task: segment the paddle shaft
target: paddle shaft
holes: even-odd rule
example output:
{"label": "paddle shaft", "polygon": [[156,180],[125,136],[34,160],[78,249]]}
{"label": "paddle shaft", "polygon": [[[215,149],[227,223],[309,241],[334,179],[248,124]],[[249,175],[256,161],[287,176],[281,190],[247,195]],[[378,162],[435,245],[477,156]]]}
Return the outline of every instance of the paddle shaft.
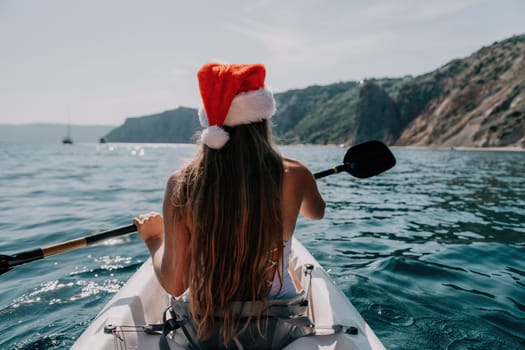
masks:
{"label": "paddle shaft", "polygon": [[[370,141],[351,147],[346,153],[342,164],[334,167],[314,174],[315,179],[319,179],[334,174],[341,172],[346,172],[353,176],[360,178],[367,178],[381,173],[389,169],[394,166],[396,161],[394,157],[386,145],[379,141]],[[134,232],[138,229],[133,224],[115,229],[114,229],[56,244],[45,247],[22,252],[14,255],[0,255],[0,274],[5,272],[16,266],[57,254],[88,246],[100,241]]]}
{"label": "paddle shaft", "polygon": [[[62,253],[89,246],[98,242],[108,239],[131,233],[137,230],[135,224],[125,226],[91,235],[55,244],[49,246],[21,252],[10,256],[5,262],[8,266],[2,267],[2,270],[8,270],[16,266],[42,259],[53,255]],[[317,180],[318,179],[342,171],[345,165],[341,165],[330,169],[313,174]]]}
{"label": "paddle shaft", "polygon": [[45,247],[22,252],[11,256],[7,262],[9,269],[15,266],[23,264],[57,254],[62,253],[80,248],[89,246],[98,242],[108,239],[131,233],[137,231],[136,227],[133,223],[132,225],[124,226],[119,228],[98,233],[59,243]]}
{"label": "paddle shaft", "polygon": [[[79,238],[55,244],[49,246],[26,251],[11,255],[9,260],[7,262],[9,268],[44,258],[50,256],[66,252],[85,247],[104,240],[135,232],[137,230],[136,225],[130,225]],[[316,179],[317,179],[337,173],[344,170],[345,164],[313,174]]]}
{"label": "paddle shaft", "polygon": [[315,179],[318,179],[334,174],[344,171],[349,167],[349,163],[345,164],[343,164],[333,167],[333,168],[318,172],[314,174]]}

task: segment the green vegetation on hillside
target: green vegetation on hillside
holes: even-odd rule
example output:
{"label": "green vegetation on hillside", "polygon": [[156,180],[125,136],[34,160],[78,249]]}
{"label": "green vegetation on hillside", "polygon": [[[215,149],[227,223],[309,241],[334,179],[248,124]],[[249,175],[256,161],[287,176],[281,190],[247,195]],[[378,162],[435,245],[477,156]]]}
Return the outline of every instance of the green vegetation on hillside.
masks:
{"label": "green vegetation on hillside", "polygon": [[[498,147],[512,146],[525,148],[525,35],[519,35],[481,49],[466,58],[453,60],[434,71],[415,77],[371,79],[361,82],[342,82],[324,86],[312,86],[276,94],[277,112],[273,120],[275,135],[279,143],[350,144],[372,139],[378,139],[393,145]],[[133,142],[193,142],[193,134],[200,129],[196,109],[179,108],[156,115],[128,119],[125,124],[109,133],[106,138],[110,141]]]}

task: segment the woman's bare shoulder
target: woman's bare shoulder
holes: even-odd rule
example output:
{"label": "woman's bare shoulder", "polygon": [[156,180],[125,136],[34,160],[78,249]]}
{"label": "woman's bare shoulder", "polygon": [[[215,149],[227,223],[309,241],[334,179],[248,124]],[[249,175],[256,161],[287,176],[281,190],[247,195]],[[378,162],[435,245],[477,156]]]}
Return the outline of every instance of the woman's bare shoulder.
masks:
{"label": "woman's bare shoulder", "polygon": [[171,203],[173,199],[173,197],[177,191],[176,189],[180,187],[181,183],[183,177],[180,170],[177,170],[170,174],[166,182],[165,191],[165,199],[169,199],[170,204]]}
{"label": "woman's bare shoulder", "polygon": [[179,170],[181,169],[177,170],[171,173],[168,178],[169,181],[176,181],[180,178],[181,174],[181,170]]}
{"label": "woman's bare shoulder", "polygon": [[285,175],[287,174],[295,176],[306,175],[310,173],[309,169],[302,163],[299,161],[295,159],[287,157],[283,157],[283,164]]}
{"label": "woman's bare shoulder", "polygon": [[170,174],[167,180],[167,187],[171,188],[175,187],[176,183],[179,181],[180,177],[180,171],[178,170]]}

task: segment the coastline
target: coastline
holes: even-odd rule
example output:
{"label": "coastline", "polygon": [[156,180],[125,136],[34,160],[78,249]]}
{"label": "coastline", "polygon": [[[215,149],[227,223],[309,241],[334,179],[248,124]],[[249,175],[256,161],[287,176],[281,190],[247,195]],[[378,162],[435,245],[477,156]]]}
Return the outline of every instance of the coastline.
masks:
{"label": "coastline", "polygon": [[[386,144],[391,149],[396,149],[403,150],[401,149],[416,150],[431,150],[454,151],[484,151],[507,152],[525,152],[525,148],[517,147],[513,146],[505,147],[484,147],[462,146],[457,146],[453,147],[447,146],[404,146],[392,145]],[[356,145],[354,144],[342,144],[330,143],[326,144],[304,143],[293,143],[291,144],[277,144],[277,146],[320,146],[348,148]]]}
{"label": "coastline", "polygon": [[[450,151],[482,151],[505,152],[525,152],[525,148],[517,147],[513,146],[509,147],[483,147],[461,146],[452,147],[442,146],[407,146],[387,145],[390,149],[397,150],[427,150]],[[76,144],[94,144],[100,147],[150,147],[154,148],[165,147],[192,147],[198,145],[195,143],[177,143],[161,142],[157,143],[153,142],[113,142],[109,141],[105,143],[101,143],[91,140],[87,142],[81,140],[81,141]],[[330,143],[326,144],[304,143],[276,143],[278,147],[296,146],[311,147],[331,147],[348,148],[354,146],[354,144],[342,144]],[[33,144],[48,144],[51,142],[11,142],[3,140],[0,140],[0,144]],[[59,144],[58,140],[51,143]]]}
{"label": "coastline", "polygon": [[397,146],[391,145],[393,146],[388,146],[392,149],[402,149],[425,150],[432,150],[455,151],[484,151],[505,152],[525,152],[525,148],[515,147],[479,147],[459,146],[455,147],[435,146]]}

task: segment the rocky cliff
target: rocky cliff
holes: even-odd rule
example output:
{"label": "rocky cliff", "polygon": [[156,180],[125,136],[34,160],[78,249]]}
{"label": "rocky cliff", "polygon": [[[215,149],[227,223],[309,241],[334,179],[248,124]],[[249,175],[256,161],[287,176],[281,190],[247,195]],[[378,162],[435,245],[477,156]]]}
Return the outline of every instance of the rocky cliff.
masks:
{"label": "rocky cliff", "polygon": [[[351,144],[371,139],[379,139],[390,145],[445,147],[465,146],[470,147],[525,147],[525,35],[520,35],[485,47],[463,59],[456,59],[432,72],[415,77],[371,79],[359,82],[342,82],[325,86],[314,86],[276,94],[277,112],[274,118],[274,133],[279,143]],[[156,115],[127,119],[124,125],[114,130],[105,137],[110,141],[135,142],[193,142],[193,134],[200,129],[196,109],[179,108]]]}
{"label": "rocky cliff", "polygon": [[418,107],[419,111],[410,116],[402,113],[410,121],[396,141],[396,145],[449,146],[499,147],[509,146],[525,147],[525,34],[483,48],[465,59],[455,60],[433,72],[418,78],[404,86],[400,91],[397,101],[401,111],[404,106],[410,106],[415,100],[405,93],[407,89],[418,89],[424,80],[431,84],[427,99]]}

